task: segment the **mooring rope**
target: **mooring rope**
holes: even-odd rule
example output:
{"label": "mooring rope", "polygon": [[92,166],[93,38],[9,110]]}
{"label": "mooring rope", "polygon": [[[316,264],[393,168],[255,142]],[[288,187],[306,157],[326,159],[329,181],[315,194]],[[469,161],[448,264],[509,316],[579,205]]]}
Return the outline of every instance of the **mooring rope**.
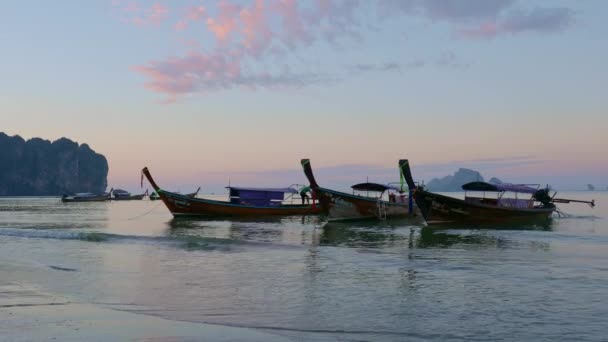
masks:
{"label": "mooring rope", "polygon": [[129,221],[137,219],[145,216],[149,214],[153,211],[161,204],[163,204],[162,199],[159,204],[158,202],[154,207],[147,211],[142,214],[140,214],[136,216],[122,220],[123,221]]}

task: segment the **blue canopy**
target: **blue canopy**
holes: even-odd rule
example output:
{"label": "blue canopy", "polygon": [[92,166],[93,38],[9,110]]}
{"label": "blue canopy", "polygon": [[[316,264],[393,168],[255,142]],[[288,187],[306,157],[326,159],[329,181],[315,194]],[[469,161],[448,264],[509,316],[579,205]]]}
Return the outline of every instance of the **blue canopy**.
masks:
{"label": "blue canopy", "polygon": [[297,193],[297,190],[290,188],[256,188],[234,187],[227,187],[230,191],[230,202],[234,204],[261,206],[280,206],[284,198],[284,193]]}
{"label": "blue canopy", "polygon": [[293,188],[265,188],[245,187],[232,187],[230,186],[225,188],[238,191],[249,191],[268,192],[272,192],[291,193],[297,193],[297,190]]}
{"label": "blue canopy", "polygon": [[497,184],[478,181],[474,182],[467,183],[462,186],[462,189],[466,191],[482,191],[505,192],[510,192],[523,193],[534,194],[538,189],[525,185],[517,184],[513,184],[507,183]]}

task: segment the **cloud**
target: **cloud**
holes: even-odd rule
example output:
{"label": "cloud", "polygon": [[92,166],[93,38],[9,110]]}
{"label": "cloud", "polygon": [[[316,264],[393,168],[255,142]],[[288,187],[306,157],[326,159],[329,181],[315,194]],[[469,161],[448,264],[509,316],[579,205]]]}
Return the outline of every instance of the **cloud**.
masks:
{"label": "cloud", "polygon": [[122,21],[125,22],[134,24],[138,26],[146,26],[150,25],[157,26],[159,25],[168,18],[169,8],[162,4],[157,2],[148,7],[144,7],[136,1],[128,1],[126,2],[117,0],[113,0],[112,5],[117,8]]}
{"label": "cloud", "polygon": [[393,16],[397,14],[422,15],[435,20],[442,20],[450,22],[475,21],[496,18],[501,12],[514,4],[515,0],[382,0],[379,5],[379,13],[383,16]]}
{"label": "cloud", "polygon": [[457,68],[465,68],[469,66],[469,64],[460,61],[453,52],[449,51],[440,54],[436,60],[430,60],[426,61],[421,59],[414,60],[406,63],[388,62],[377,64],[366,63],[356,64],[349,68],[351,72],[356,73],[385,72],[399,72],[405,69],[411,69],[422,68],[428,66],[448,67]]}
{"label": "cloud", "polygon": [[493,38],[502,34],[515,34],[527,32],[548,33],[554,33],[564,30],[574,23],[574,11],[568,8],[554,7],[525,10],[516,7],[517,3],[515,0],[387,0],[380,2],[378,11],[382,17],[391,17],[397,14],[420,15],[436,21],[443,21],[451,24],[458,35],[469,38]]}
{"label": "cloud", "polygon": [[516,33],[528,31],[544,32],[549,33],[561,31],[573,24],[574,20],[574,11],[567,8],[538,8],[528,12],[519,10],[513,12],[506,17],[501,26],[503,27],[505,31],[512,33]]}
{"label": "cloud", "polygon": [[476,26],[462,29],[458,32],[461,36],[469,38],[493,38],[499,35],[506,34],[517,34],[526,32],[549,33],[554,33],[562,31],[566,29],[574,23],[575,19],[575,13],[571,9],[565,8],[537,8],[529,11],[515,10],[495,21],[482,23]]}
{"label": "cloud", "polygon": [[306,86],[312,84],[330,83],[331,79],[323,75],[309,72],[305,73],[292,73],[287,66],[279,71],[266,71],[246,70],[243,66],[241,55],[228,56],[223,54],[212,54],[192,53],[183,57],[174,57],[161,61],[156,61],[143,65],[133,67],[133,70],[148,77],[145,87],[154,92],[167,95],[166,102],[174,102],[179,96],[201,92],[206,92],[239,88],[255,89],[260,88],[267,88],[280,89]]}
{"label": "cloud", "polygon": [[[238,88],[297,87],[327,82],[322,80],[341,78],[324,75],[320,72],[301,71],[293,72],[277,71],[275,65],[286,65],[285,70],[309,69],[310,65],[295,57],[302,50],[312,51],[322,44],[334,48],[348,42],[354,48],[364,48],[365,38],[373,40],[370,36],[378,33],[369,27],[378,27],[386,20],[398,17],[400,24],[410,17],[419,17],[446,23],[459,38],[492,38],[505,34],[522,34],[527,32],[552,33],[567,29],[574,21],[574,13],[570,9],[553,7],[521,10],[515,0],[379,0],[373,1],[351,0],[253,0],[246,2],[231,0],[206,1],[203,6],[193,6],[171,11],[179,14],[173,23],[173,29],[181,34],[199,21],[196,34],[203,28],[216,44],[195,44],[191,34],[180,40],[193,52],[187,55],[157,60],[131,68],[147,78],[146,88],[175,100],[181,95]],[[430,58],[410,62],[362,63],[346,67],[353,73],[394,72],[427,66],[466,68],[469,64],[458,60],[453,52],[443,52],[435,59]],[[158,2],[145,9],[135,1],[127,2],[112,0],[130,22],[140,25],[158,25],[168,19],[169,9]]]}
{"label": "cloud", "polygon": [[378,64],[357,64],[352,67],[352,70],[358,72],[371,72],[400,70],[402,66],[399,64],[395,62],[386,62],[388,63]]}
{"label": "cloud", "polygon": [[215,18],[211,17],[207,17],[207,27],[215,36],[217,40],[221,43],[229,39],[232,32],[236,30],[238,22],[238,14],[240,11],[241,7],[226,0],[222,0],[217,4],[218,12],[219,13]]}

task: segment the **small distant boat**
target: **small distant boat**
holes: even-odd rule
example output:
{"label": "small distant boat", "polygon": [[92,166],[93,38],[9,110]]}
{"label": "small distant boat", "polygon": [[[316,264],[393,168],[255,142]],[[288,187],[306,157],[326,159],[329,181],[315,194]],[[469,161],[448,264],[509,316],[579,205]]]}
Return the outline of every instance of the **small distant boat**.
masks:
{"label": "small distant boat", "polygon": [[125,190],[119,189],[115,189],[110,193],[112,194],[112,198],[111,199],[116,201],[133,200],[141,200],[148,195],[146,193],[135,195],[133,195],[129,192]]}
{"label": "small distant boat", "polygon": [[163,190],[157,185],[146,166],[142,172],[174,217],[187,216],[226,217],[230,216],[251,217],[278,216],[303,215],[316,214],[320,213],[320,208],[314,205],[284,204],[285,194],[293,195],[297,194],[297,190],[291,187],[283,188],[263,188],[229,187],[229,201],[220,201],[195,197],[196,193],[187,195]]}
{"label": "small distant boat", "polygon": [[[301,165],[313,191],[313,199],[318,198],[323,210],[328,213],[328,221],[334,221],[372,219],[383,219],[401,217],[416,216],[417,212],[413,199],[409,194],[409,189],[394,185],[373,183],[361,183],[352,186],[353,194],[342,192],[320,187],[316,181],[311,167],[309,159],[301,159]],[[384,193],[388,193],[388,200],[383,199]],[[364,192],[366,196],[362,195]],[[373,194],[370,196],[366,194]]]}
{"label": "small distant boat", "polygon": [[[464,200],[427,191],[424,187],[415,185],[411,173],[409,163],[400,163],[404,177],[413,193],[414,199],[428,224],[452,222],[482,223],[523,222],[548,220],[557,209],[555,203],[585,203],[594,208],[595,201],[587,201],[555,198],[556,192],[551,197],[549,187],[540,189],[540,185],[512,184],[505,183],[497,184],[478,181],[465,184],[462,187],[465,192]],[[504,196],[511,193],[513,196]],[[523,194],[527,198],[521,198]]]}
{"label": "small distant boat", "polygon": [[80,202],[99,202],[108,201],[110,196],[109,193],[96,194],[92,193],[76,193],[72,194],[64,194],[60,200],[65,203]]}

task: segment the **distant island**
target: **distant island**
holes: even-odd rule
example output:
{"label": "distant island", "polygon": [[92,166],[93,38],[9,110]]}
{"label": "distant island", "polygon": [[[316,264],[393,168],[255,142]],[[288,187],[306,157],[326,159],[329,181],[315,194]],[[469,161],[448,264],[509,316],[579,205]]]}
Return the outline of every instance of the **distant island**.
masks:
{"label": "distant island", "polygon": [[[462,185],[470,182],[477,181],[484,181],[483,176],[479,172],[469,169],[464,168],[460,168],[452,175],[446,176],[442,178],[435,178],[427,183],[426,188],[431,191],[443,192],[447,192],[462,191]],[[489,181],[490,183],[501,184],[502,182],[501,180],[493,176]]]}
{"label": "distant island", "polygon": [[104,156],[95,152],[86,144],[79,144],[67,138],[62,138],[52,142],[38,138],[33,138],[26,141],[18,135],[12,137],[0,132],[0,196],[52,196],[75,192],[87,192],[100,193],[105,191],[107,186],[108,163]]}

